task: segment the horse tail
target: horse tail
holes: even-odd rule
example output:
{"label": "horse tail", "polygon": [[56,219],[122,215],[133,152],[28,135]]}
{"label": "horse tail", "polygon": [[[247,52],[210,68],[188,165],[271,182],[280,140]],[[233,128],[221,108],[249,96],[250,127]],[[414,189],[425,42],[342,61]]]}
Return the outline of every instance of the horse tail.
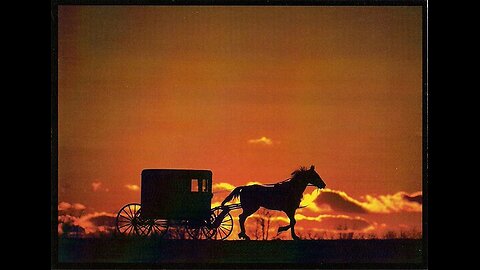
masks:
{"label": "horse tail", "polygon": [[241,187],[236,187],[224,200],[221,204],[221,206],[224,206],[224,204],[240,196],[240,194],[243,188],[243,186],[239,186]]}

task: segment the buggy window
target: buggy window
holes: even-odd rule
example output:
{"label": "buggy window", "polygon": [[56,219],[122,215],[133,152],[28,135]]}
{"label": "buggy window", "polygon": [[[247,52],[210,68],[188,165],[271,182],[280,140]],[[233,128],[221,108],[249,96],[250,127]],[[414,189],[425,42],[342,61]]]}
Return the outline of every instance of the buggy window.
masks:
{"label": "buggy window", "polygon": [[198,179],[192,179],[191,182],[191,192],[199,192],[199,183]]}
{"label": "buggy window", "polygon": [[201,179],[201,192],[208,192],[207,187],[207,180],[205,179]]}
{"label": "buggy window", "polygon": [[191,182],[191,192],[208,192],[207,179],[192,179]]}

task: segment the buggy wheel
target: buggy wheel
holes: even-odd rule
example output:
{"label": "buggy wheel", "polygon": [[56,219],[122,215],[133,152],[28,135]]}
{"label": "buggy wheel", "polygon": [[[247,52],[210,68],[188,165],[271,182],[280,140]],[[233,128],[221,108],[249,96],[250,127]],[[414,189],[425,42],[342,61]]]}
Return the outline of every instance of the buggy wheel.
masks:
{"label": "buggy wheel", "polygon": [[207,221],[203,220],[204,221],[190,221],[190,220],[186,222],[185,227],[186,230],[188,234],[192,239],[197,240],[204,240],[211,239],[215,234],[215,229],[209,229],[207,226]]}
{"label": "buggy wheel", "polygon": [[[215,223],[215,225],[218,224],[218,226],[215,231],[215,233],[212,237],[212,239],[219,240],[223,240],[225,239],[232,233],[233,229],[233,219],[230,213],[229,212],[221,214],[224,210],[221,208],[215,208],[211,210],[211,220],[212,224]],[[221,221],[217,221],[217,218],[223,218]]]}
{"label": "buggy wheel", "polygon": [[116,222],[116,229],[120,234],[128,236],[135,235],[148,235],[150,230],[150,225],[149,227],[148,222],[140,217],[141,205],[137,203],[132,203],[126,205],[121,209],[117,215]]}
{"label": "buggy wheel", "polygon": [[153,219],[151,222],[150,227],[150,231],[149,229],[150,235],[161,238],[165,235],[169,228],[168,221],[164,219]]}

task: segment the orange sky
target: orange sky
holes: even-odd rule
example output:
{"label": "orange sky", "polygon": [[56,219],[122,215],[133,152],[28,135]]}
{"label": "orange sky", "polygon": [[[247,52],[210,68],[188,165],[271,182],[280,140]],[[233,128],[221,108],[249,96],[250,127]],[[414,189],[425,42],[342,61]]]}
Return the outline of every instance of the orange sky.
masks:
{"label": "orange sky", "polygon": [[[82,203],[91,211],[115,212],[126,203],[140,201],[140,173],[143,168],[192,168],[213,170],[213,183],[245,184],[251,181],[270,183],[285,179],[296,167],[314,165],[331,190],[345,191],[349,196],[361,201],[367,195],[378,196],[403,192],[410,194],[422,190],[422,7],[264,7],[98,6],[60,6],[58,13],[58,120],[59,202]],[[406,222],[421,227],[418,211],[414,219],[400,214],[392,223]]]}

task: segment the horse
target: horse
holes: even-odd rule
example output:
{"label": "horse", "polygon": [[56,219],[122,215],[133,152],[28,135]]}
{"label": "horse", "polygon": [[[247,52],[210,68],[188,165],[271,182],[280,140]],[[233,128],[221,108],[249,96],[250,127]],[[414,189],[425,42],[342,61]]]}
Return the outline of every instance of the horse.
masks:
{"label": "horse", "polygon": [[291,178],[281,182],[271,185],[256,185],[258,184],[236,187],[225,199],[221,204],[222,208],[228,202],[235,198],[240,197],[240,204],[243,211],[239,216],[239,220],[241,231],[237,236],[241,239],[250,240],[245,231],[245,222],[248,217],[254,213],[261,207],[285,212],[290,221],[290,225],[279,227],[278,233],[291,229],[291,235],[294,240],[299,240],[299,238],[295,233],[294,227],[296,223],[295,216],[295,212],[299,205],[304,191],[309,184],[321,189],[327,186],[315,170],[314,164],[308,170],[303,166],[291,173]]}

